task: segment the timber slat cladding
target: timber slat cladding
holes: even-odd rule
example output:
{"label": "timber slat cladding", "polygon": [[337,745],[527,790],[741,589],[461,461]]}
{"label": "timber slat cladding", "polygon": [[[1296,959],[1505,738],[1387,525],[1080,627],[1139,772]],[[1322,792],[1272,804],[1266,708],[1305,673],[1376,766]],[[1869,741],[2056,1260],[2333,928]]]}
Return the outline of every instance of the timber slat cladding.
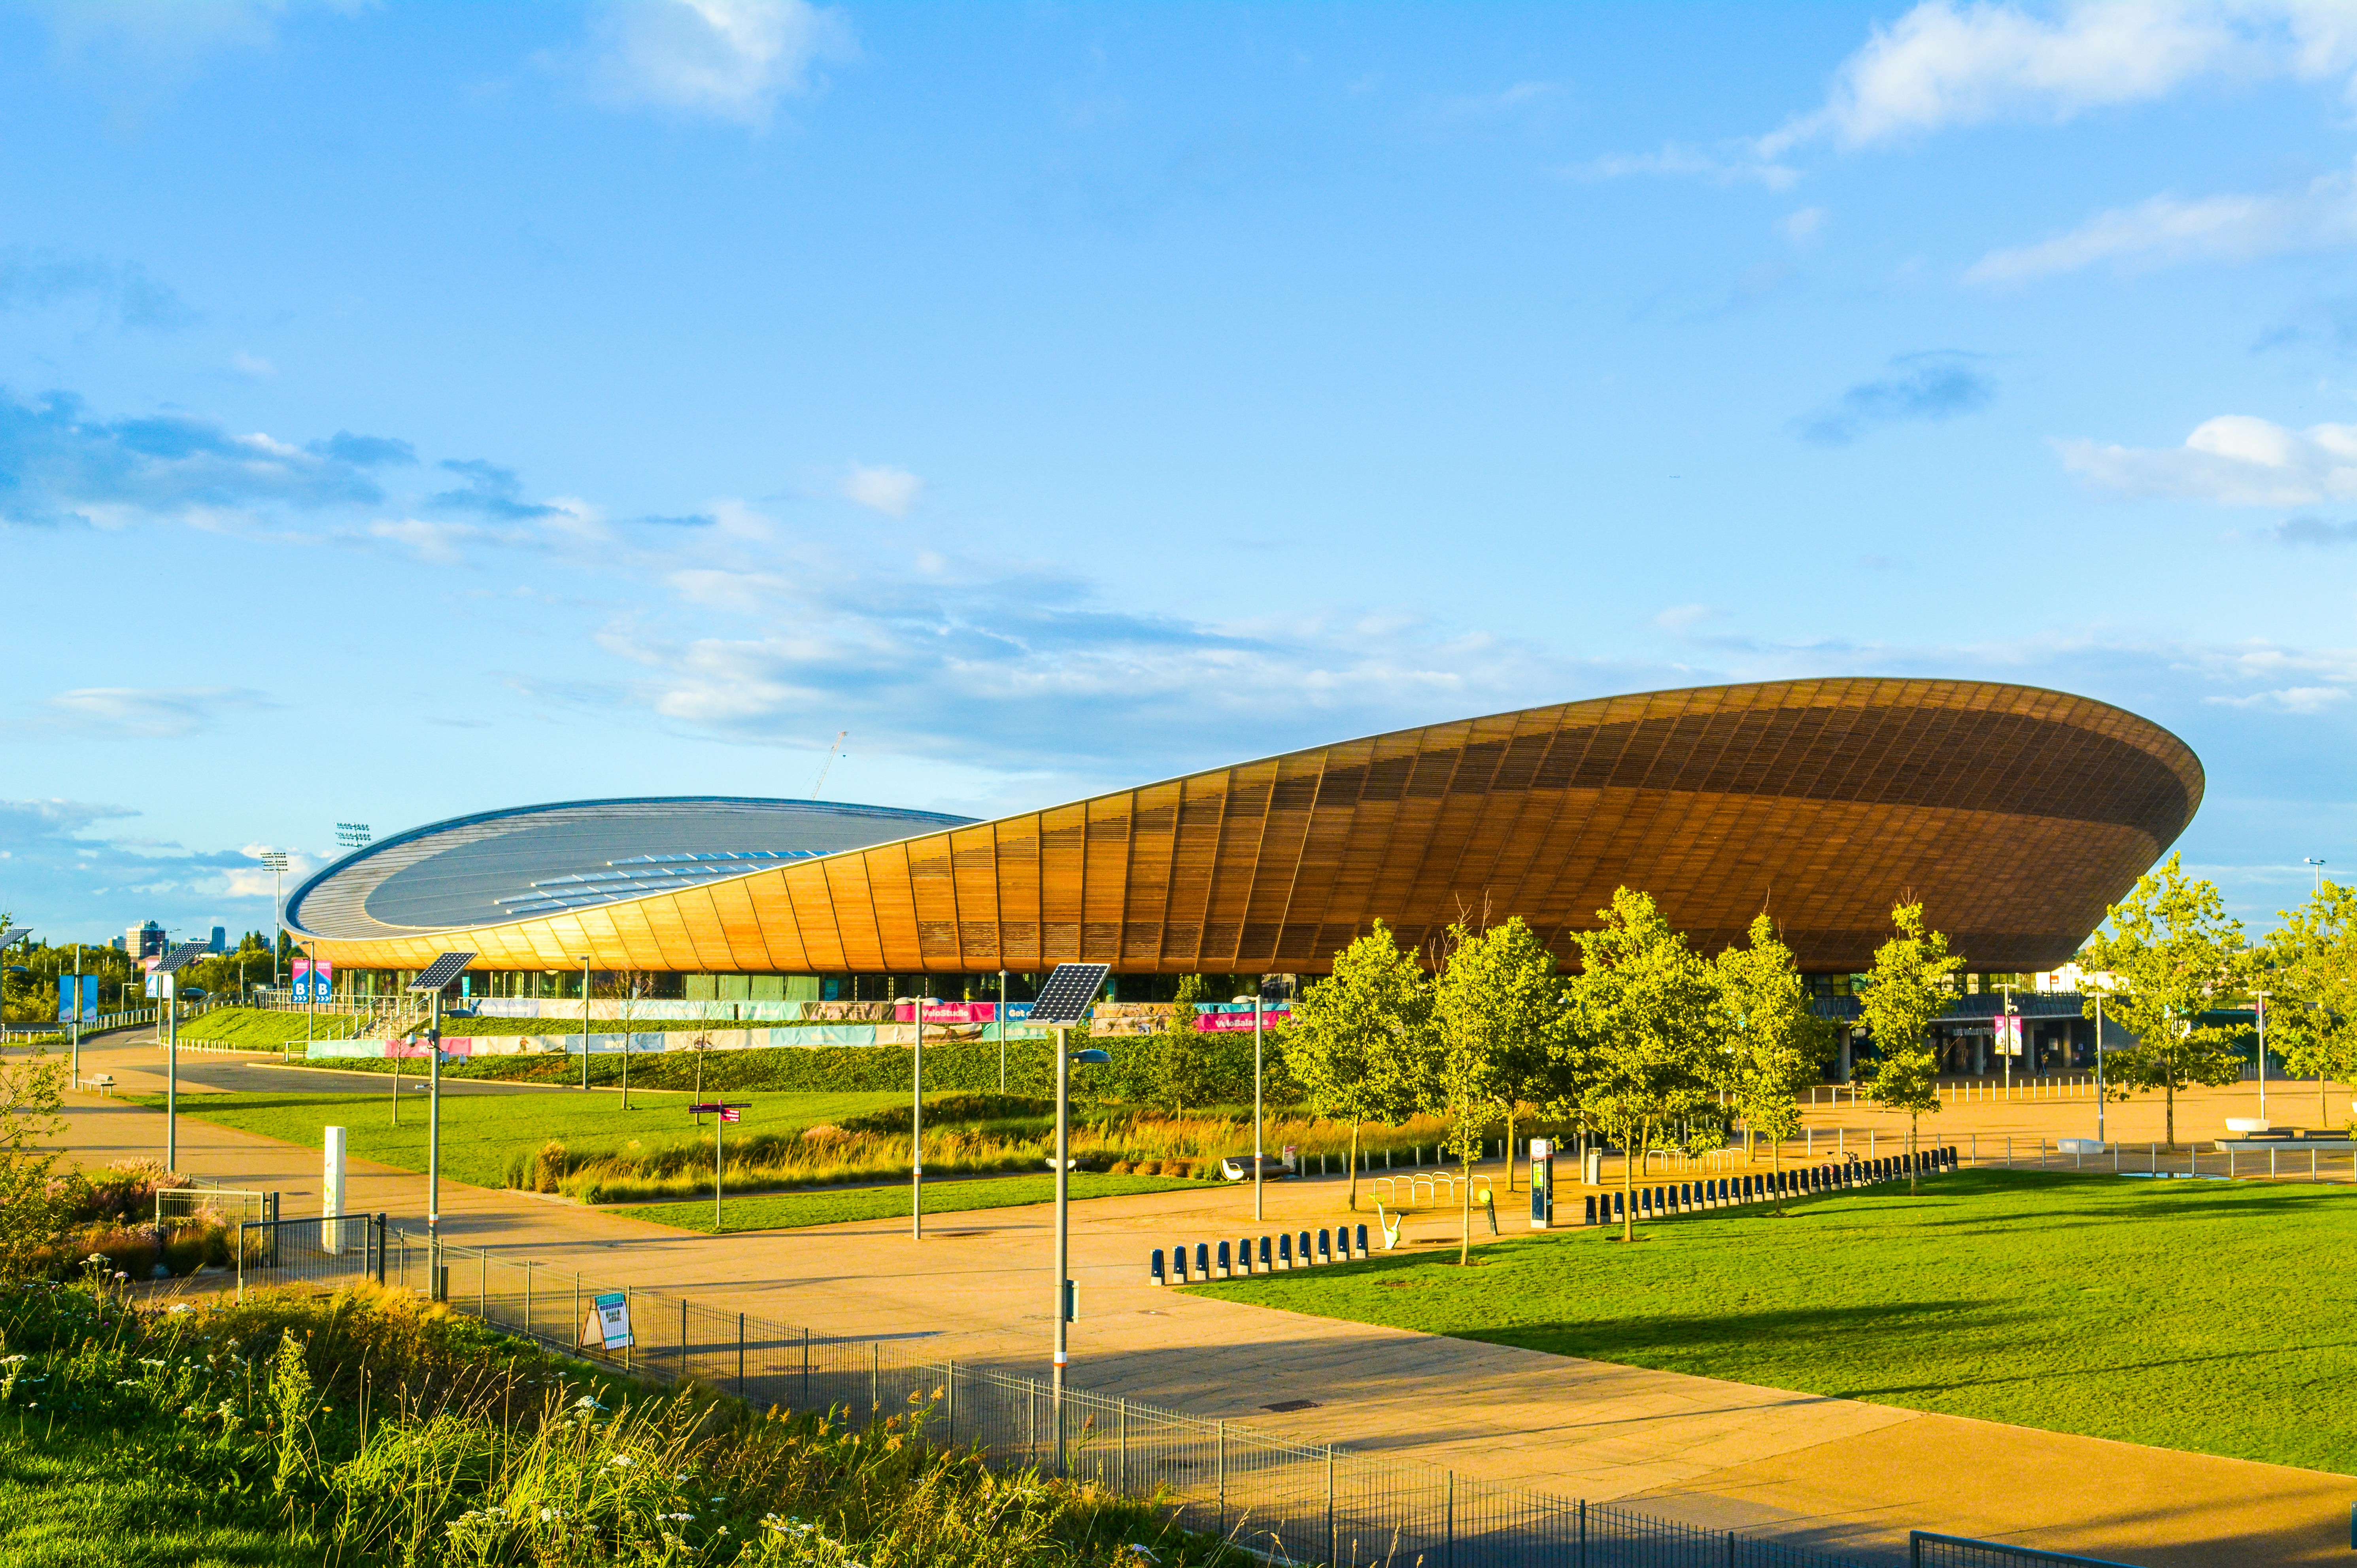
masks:
{"label": "timber slat cladding", "polygon": [[1735,940],[1765,907],[1810,970],[1862,969],[1885,934],[1890,903],[1911,892],[1975,967],[2033,969],[2059,964],[2189,822],[2204,788],[2200,763],[2177,737],[2130,713],[2068,694],[1991,683],[1841,679],[1697,689],[1563,704],[1426,726],[1239,764],[1094,799],[743,874],[699,886],[483,929],[345,940],[319,932],[318,954],[351,967],[414,968],[454,945],[478,949],[480,967],[568,967],[586,950],[600,968],[790,972],[982,972],[1092,959],[1128,972],[1323,971],[1336,950],[1381,918],[1410,944],[1430,940],[1455,918],[1522,915],[1566,958],[1618,886],[1643,888],[1706,948]]}

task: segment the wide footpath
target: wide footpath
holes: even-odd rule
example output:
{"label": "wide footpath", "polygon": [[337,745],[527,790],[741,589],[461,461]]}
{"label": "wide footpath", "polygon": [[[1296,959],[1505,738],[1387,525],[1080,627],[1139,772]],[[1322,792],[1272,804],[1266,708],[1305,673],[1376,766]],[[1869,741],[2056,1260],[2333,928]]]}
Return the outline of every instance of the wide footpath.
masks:
{"label": "wide footpath", "polygon": [[[1328,1442],[1711,1526],[1751,1529],[1827,1548],[1901,1557],[1910,1527],[2173,1568],[2173,1564],[2345,1563],[2354,1480],[2340,1476],[2093,1439],[1310,1317],[1153,1288],[1145,1280],[1149,1248],[1339,1220],[1341,1179],[1271,1185],[1266,1225],[1252,1225],[1250,1189],[1197,1190],[1094,1200],[1075,1209],[1072,1251],[1083,1316],[1072,1333],[1076,1383],[1311,1442]],[[1046,1375],[1051,1212],[1044,1207],[941,1215],[917,1242],[905,1219],[714,1239],[687,1235],[558,1200],[444,1182],[442,1213],[449,1239],[606,1283],[654,1288],[827,1334],[894,1338],[917,1354]],[[182,1117],[179,1164],[190,1173],[281,1192],[285,1215],[317,1212],[319,1153]],[[86,1167],[162,1153],[162,1114],[79,1093],[70,1099],[68,1148]],[[357,1163],[349,1174],[348,1204],[422,1228],[425,1180],[414,1174]],[[86,1053],[85,1070],[111,1070],[126,1090],[161,1088],[154,1047],[113,1044]],[[1454,1214],[1409,1219],[1407,1245],[1454,1242]],[[1265,1408],[1296,1400],[1315,1407],[1280,1415]],[[206,1092],[193,1081],[184,1056],[182,1094]],[[1856,1125],[1871,1114],[1844,1106],[1840,1120]]]}

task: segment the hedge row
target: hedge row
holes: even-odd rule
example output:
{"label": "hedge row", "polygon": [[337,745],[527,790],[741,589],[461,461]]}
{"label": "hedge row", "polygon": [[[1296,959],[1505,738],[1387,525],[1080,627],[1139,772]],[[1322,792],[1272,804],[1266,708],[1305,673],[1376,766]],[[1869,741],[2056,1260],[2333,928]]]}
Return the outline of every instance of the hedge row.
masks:
{"label": "hedge row", "polygon": [[[702,1084],[707,1093],[909,1091],[912,1086],[914,1051],[904,1046],[760,1048],[704,1052]],[[1097,1043],[1115,1057],[1111,1066],[1074,1066],[1071,1083],[1077,1098],[1154,1104],[1172,1102],[1163,1036],[1117,1037]],[[1248,1102],[1253,1090],[1251,1036],[1205,1037],[1182,1066],[1191,1080],[1176,1101],[1187,1105]],[[924,1048],[926,1088],[931,1091],[996,1091],[1000,1086],[1000,1047],[997,1042],[931,1043]],[[545,1082],[578,1082],[581,1069],[579,1056],[547,1054],[478,1058],[445,1066],[446,1076]],[[1044,1040],[1014,1040],[1005,1046],[1006,1092],[1040,1098],[1053,1094],[1054,1044]],[[691,1089],[697,1081],[696,1052],[673,1050],[630,1057],[632,1084],[653,1089]],[[1267,1052],[1267,1097],[1272,1103],[1291,1103],[1298,1095],[1283,1075],[1281,1060],[1273,1047]],[[592,1056],[588,1074],[592,1084],[614,1085],[622,1078],[619,1054]],[[390,1060],[336,1058],[308,1065],[342,1070],[393,1071]],[[404,1077],[421,1074],[423,1065],[412,1059],[400,1064]]]}

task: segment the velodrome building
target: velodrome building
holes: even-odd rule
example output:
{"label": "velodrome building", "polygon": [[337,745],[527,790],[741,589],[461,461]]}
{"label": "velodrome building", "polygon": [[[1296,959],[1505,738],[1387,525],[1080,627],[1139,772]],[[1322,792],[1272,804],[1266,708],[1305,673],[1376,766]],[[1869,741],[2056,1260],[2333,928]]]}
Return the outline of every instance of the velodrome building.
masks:
{"label": "velodrome building", "polygon": [[1377,918],[1418,944],[1463,914],[1523,915],[1566,961],[1617,886],[1642,888],[1707,951],[1736,939],[1765,908],[1825,997],[1843,996],[1885,936],[1893,902],[1912,896],[1978,973],[2059,967],[2190,822],[2204,790],[2202,767],[2183,741],[2133,713],[2054,691],[1974,682],[1828,679],[1692,688],[1539,707],[1313,746],[992,821],[810,800],[696,797],[586,800],[484,811],[389,836],[326,867],[286,897],[283,919],[315,956],[337,964],[339,990],[393,991],[445,950],[478,953],[466,987],[475,997],[579,997],[584,973],[631,976],[651,997],[808,1001],[997,997],[1004,971],[1016,998],[1060,960],[1111,963],[1114,1000],[1159,1000],[1183,973],[1315,975]]}

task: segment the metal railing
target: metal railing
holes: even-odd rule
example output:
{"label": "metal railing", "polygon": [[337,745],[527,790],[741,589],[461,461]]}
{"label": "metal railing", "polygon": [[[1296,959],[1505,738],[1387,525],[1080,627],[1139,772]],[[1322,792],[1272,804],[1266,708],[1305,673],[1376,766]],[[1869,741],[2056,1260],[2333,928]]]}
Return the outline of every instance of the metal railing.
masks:
{"label": "metal railing", "polygon": [[[1221,1535],[1274,1562],[1362,1565],[1420,1560],[1434,1568],[1864,1568],[1863,1561],[1781,1541],[1652,1518],[1624,1509],[1480,1481],[1450,1470],[1277,1437],[1247,1425],[1189,1415],[1119,1396],[1067,1388],[1060,1403],[1050,1383],[976,1366],[921,1360],[877,1340],[823,1335],[651,1290],[601,1286],[576,1273],[495,1257],[486,1250],[431,1242],[373,1216],[248,1224],[241,1232],[239,1288],[276,1279],[330,1284],[369,1279],[445,1301],[494,1326],[634,1376],[673,1384],[694,1381],[762,1405],[801,1410],[845,1409],[871,1420],[923,1409],[930,1431],[945,1444],[981,1448],[993,1461],[1073,1476],[1130,1496],[1161,1496],[1186,1527]],[[609,1351],[597,1320],[599,1295],[621,1295],[631,1337]]]}
{"label": "metal railing", "polygon": [[265,1223],[275,1218],[277,1193],[258,1190],[229,1188],[207,1185],[200,1181],[188,1187],[158,1189],[155,1194],[155,1224],[160,1228],[210,1212],[224,1225]]}
{"label": "metal railing", "polygon": [[2082,1568],[2136,1568],[2112,1560],[2046,1552],[2002,1543],[1910,1530],[1909,1555],[1910,1568],[2018,1568],[2026,1564],[2055,1564],[2078,1565]]}
{"label": "metal railing", "polygon": [[264,1275],[276,1276],[267,1283],[353,1283],[366,1279],[384,1283],[388,1227],[385,1215],[380,1214],[301,1219],[268,1219],[241,1224],[237,1254],[237,1291],[241,1300],[249,1283],[261,1283]]}

